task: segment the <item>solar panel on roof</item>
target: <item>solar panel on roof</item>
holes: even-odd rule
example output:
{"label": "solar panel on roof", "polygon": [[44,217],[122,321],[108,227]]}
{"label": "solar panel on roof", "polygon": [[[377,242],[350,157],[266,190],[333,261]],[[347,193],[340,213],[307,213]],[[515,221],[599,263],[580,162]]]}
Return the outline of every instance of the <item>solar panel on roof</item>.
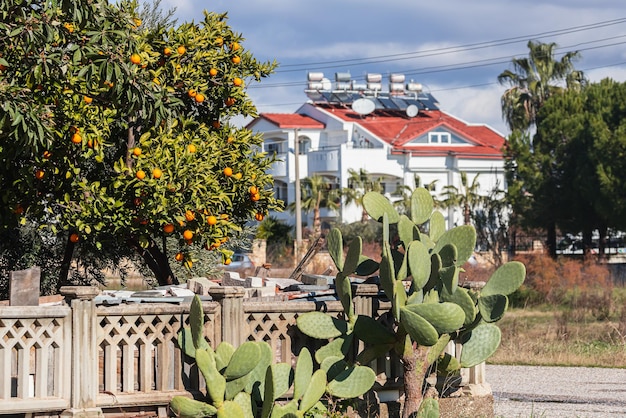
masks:
{"label": "solar panel on roof", "polygon": [[393,97],[395,98],[391,98],[391,101],[396,105],[398,109],[403,110],[405,110],[408,106],[405,99],[401,98]]}
{"label": "solar panel on roof", "polygon": [[419,98],[426,108],[430,110],[438,110],[439,108],[436,99],[429,93],[425,93],[425,95],[420,95]]}
{"label": "solar panel on roof", "polygon": [[378,99],[384,107],[386,109],[396,110],[399,109],[397,105],[390,99],[388,98],[378,97]]}
{"label": "solar panel on roof", "polygon": [[426,109],[425,108],[424,104],[420,101],[415,99],[404,99],[407,105],[407,107],[411,105],[413,105],[417,106],[418,109],[422,110]]}

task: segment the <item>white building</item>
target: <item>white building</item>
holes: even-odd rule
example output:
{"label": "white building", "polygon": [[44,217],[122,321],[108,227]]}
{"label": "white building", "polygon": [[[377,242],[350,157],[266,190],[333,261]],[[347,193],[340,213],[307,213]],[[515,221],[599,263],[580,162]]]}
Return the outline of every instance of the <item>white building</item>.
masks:
{"label": "white building", "polygon": [[[276,153],[280,161],[273,166],[271,173],[274,177],[276,196],[287,204],[295,199],[296,157],[298,161],[300,179],[317,174],[322,175],[339,188],[348,187],[348,169],[367,171],[371,177],[382,179],[385,195],[390,196],[400,185],[414,188],[417,174],[422,185],[434,183],[434,195],[439,195],[444,187],[451,185],[461,189],[460,173],[465,171],[470,185],[477,174],[481,193],[486,194],[495,187],[505,188],[504,162],[501,150],[505,142],[504,136],[484,124],[470,124],[440,110],[432,95],[422,92],[421,86],[415,83],[404,84],[404,75],[390,75],[389,91],[381,91],[381,75],[368,73],[366,85],[359,85],[349,79],[349,74],[337,73],[334,89],[321,73],[310,73],[309,88],[305,90],[310,100],[292,114],[263,113],[247,127],[264,135],[264,150]],[[346,222],[355,222],[361,219],[361,207],[343,205],[338,213],[321,210],[322,220]],[[463,223],[461,210],[450,210],[446,215],[450,226]],[[293,223],[293,214],[287,212],[272,215]],[[312,214],[302,222],[312,226]],[[294,154],[296,137],[298,141],[299,156]]]}

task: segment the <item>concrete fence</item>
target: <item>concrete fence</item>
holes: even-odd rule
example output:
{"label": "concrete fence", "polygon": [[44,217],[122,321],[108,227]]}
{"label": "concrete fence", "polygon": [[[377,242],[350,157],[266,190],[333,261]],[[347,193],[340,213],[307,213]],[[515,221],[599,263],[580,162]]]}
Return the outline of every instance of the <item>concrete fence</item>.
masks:
{"label": "concrete fence", "polygon": [[[172,396],[204,392],[205,384],[195,364],[186,361],[177,343],[177,332],[188,323],[189,303],[143,303],[108,306],[95,305],[98,288],[69,286],[61,289],[66,302],[59,306],[0,306],[0,414],[24,414],[28,416],[154,416],[168,416],[167,406]],[[317,344],[298,332],[294,322],[300,313],[319,310],[338,316],[342,314],[340,302],[287,301],[262,302],[244,298],[244,289],[240,287],[213,287],[210,292],[211,300],[203,303],[205,318],[205,336],[213,347],[225,340],[236,346],[246,341],[266,341],[273,347],[277,361],[293,363],[302,346]],[[377,285],[354,285],[355,313],[369,315],[384,321],[391,303],[379,297]],[[401,368],[396,358],[388,357],[372,364],[379,376],[378,383],[384,387],[398,386],[402,380]],[[484,364],[462,373],[465,384],[484,383]]]}

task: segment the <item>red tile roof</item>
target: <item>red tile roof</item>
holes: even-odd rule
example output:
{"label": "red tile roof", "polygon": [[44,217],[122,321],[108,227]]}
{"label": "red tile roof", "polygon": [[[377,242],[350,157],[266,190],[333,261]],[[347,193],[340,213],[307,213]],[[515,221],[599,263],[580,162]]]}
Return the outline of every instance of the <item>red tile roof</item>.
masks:
{"label": "red tile roof", "polygon": [[[364,116],[357,114],[350,108],[321,105],[326,111],[343,120],[356,123],[393,147],[392,152],[411,152],[412,154],[443,155],[454,153],[467,157],[486,158],[502,158],[501,150],[505,143],[505,139],[499,134],[485,125],[470,125],[444,112],[436,110],[421,111],[416,117],[410,118],[398,112],[377,112]],[[443,127],[467,140],[471,145],[448,144],[439,146],[420,144],[411,144],[410,141],[439,127]]]}
{"label": "red tile roof", "polygon": [[[356,123],[380,139],[391,145],[393,153],[409,153],[417,155],[447,155],[452,153],[469,158],[479,158],[498,159],[502,158],[501,150],[505,143],[505,138],[487,126],[468,124],[444,112],[437,110],[420,111],[416,117],[410,118],[399,112],[377,111],[365,116],[360,115],[348,107],[325,104],[315,104],[316,107],[344,121]],[[298,114],[263,113],[247,127],[251,128],[258,120],[264,119],[284,129],[296,128],[313,129],[324,129],[324,124],[306,115]],[[410,141],[439,127],[443,127],[468,141],[469,144],[448,144],[440,146],[435,146],[428,144],[411,144]]]}
{"label": "red tile roof", "polygon": [[[288,128],[322,129],[326,126],[324,124],[308,116],[299,114],[264,113],[260,113],[259,118],[265,119],[281,128],[290,129]],[[254,124],[253,120],[252,124]]]}

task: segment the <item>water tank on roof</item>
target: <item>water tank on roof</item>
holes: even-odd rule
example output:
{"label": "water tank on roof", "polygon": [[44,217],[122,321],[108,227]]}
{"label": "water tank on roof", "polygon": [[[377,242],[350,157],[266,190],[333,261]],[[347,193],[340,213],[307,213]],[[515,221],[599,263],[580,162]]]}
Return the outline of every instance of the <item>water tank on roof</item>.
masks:
{"label": "water tank on roof", "polygon": [[339,72],[335,73],[335,81],[338,82],[349,82],[351,79],[351,74],[348,72]]}
{"label": "water tank on roof", "polygon": [[322,81],[324,77],[324,73],[322,72],[309,72],[308,75],[308,81],[313,82],[320,82]]}
{"label": "water tank on roof", "polygon": [[405,81],[405,75],[403,74],[390,74],[390,75],[389,79],[390,83],[404,83]]}

